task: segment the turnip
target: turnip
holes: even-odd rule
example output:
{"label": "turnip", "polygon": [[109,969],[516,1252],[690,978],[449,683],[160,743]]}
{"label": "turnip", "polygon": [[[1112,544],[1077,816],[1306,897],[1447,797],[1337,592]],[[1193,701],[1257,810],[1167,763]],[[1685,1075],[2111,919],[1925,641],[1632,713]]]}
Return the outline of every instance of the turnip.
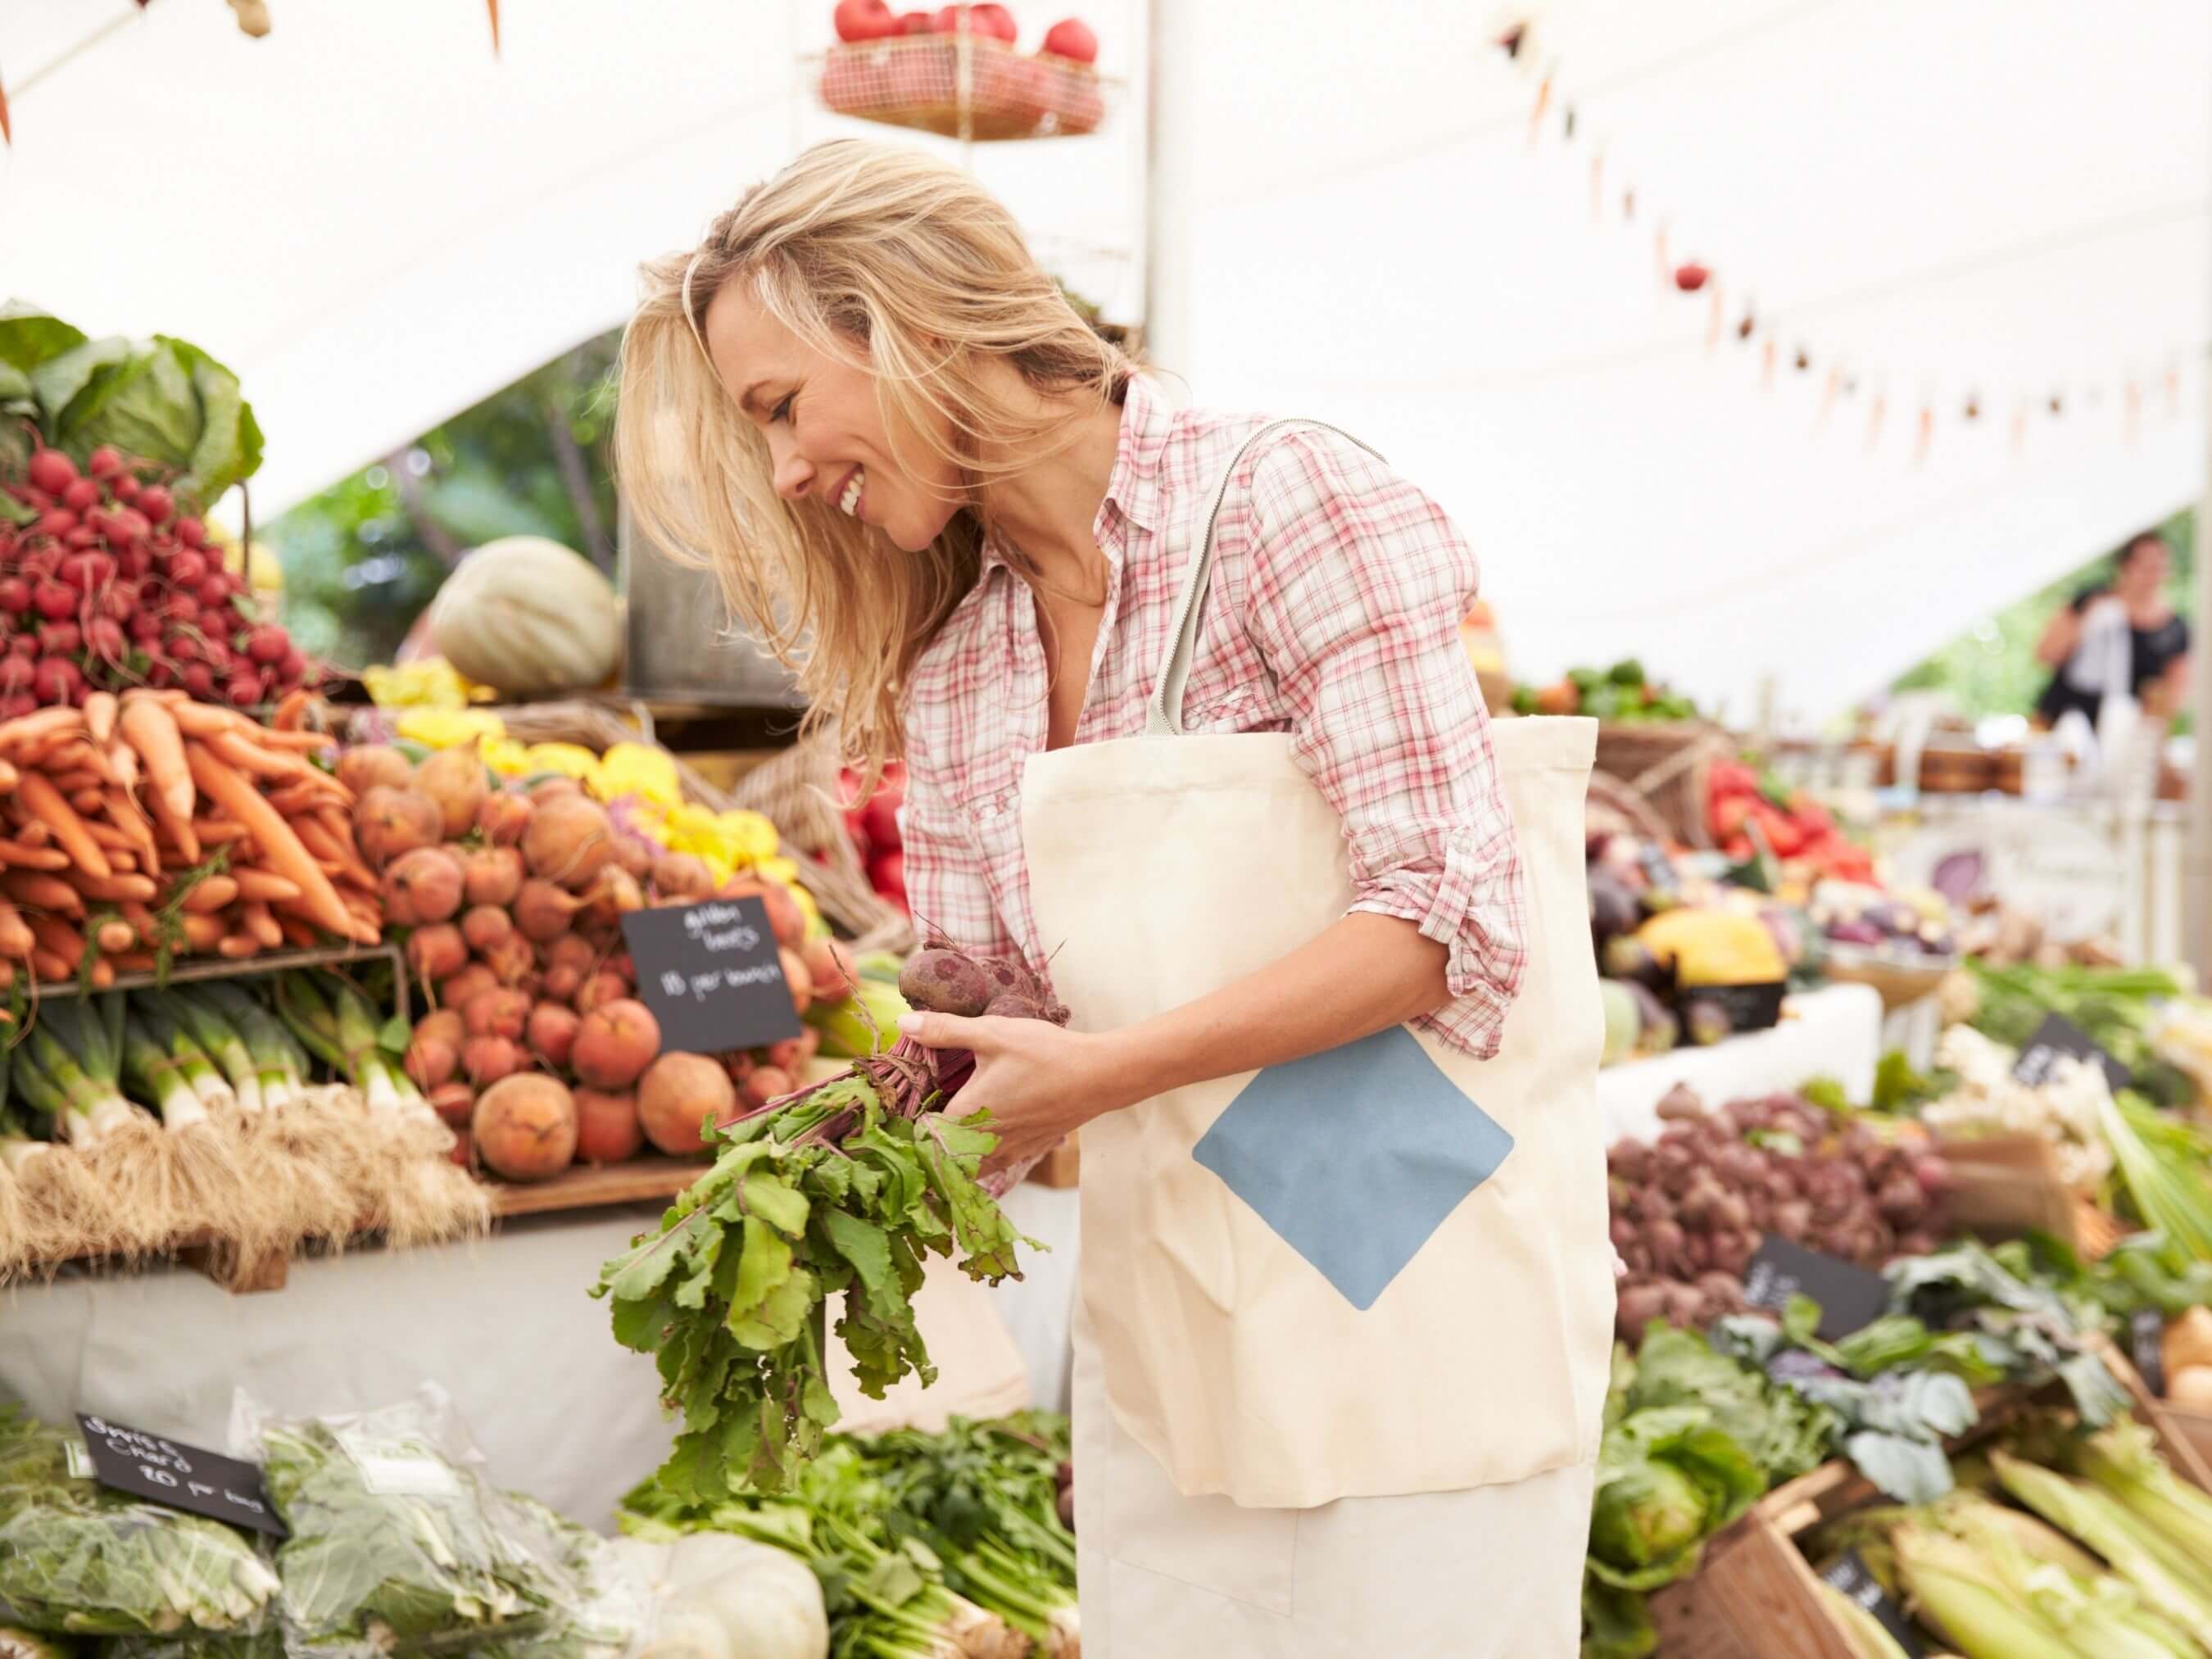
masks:
{"label": "turnip", "polygon": [[386,744],[361,744],[343,749],[337,759],[336,771],[337,779],[358,798],[380,787],[399,790],[406,789],[412,783],[413,768],[404,753]]}
{"label": "turnip", "polygon": [[574,968],[580,975],[590,974],[603,966],[597,951],[584,939],[573,934],[563,934],[542,946],[543,958],[548,969]]}
{"label": "turnip", "polygon": [[89,477],[80,477],[74,481],[61,494],[61,503],[65,508],[81,514],[101,502],[102,492],[97,481]]}
{"label": "turnip", "polygon": [[206,558],[199,551],[186,550],[173,554],[167,562],[164,574],[178,588],[184,589],[194,587],[205,578],[208,568]]}
{"label": "turnip", "polygon": [[584,981],[584,970],[569,964],[562,963],[545,969],[540,988],[545,995],[564,1004],[571,1004]]}
{"label": "turnip", "polygon": [[459,1011],[483,992],[500,988],[499,981],[490,969],[481,963],[469,962],[439,984],[438,994],[444,1008]]}
{"label": "turnip", "polygon": [[456,838],[473,828],[488,792],[485,767],[477,746],[472,743],[434,753],[417,769],[413,787],[436,803],[441,813],[444,835]]}
{"label": "turnip", "polygon": [[447,1082],[428,1093],[429,1103],[442,1121],[457,1132],[465,1146],[468,1139],[468,1127],[473,1114],[476,1090],[467,1082],[456,1079]]}
{"label": "turnip", "polygon": [[714,885],[712,872],[702,860],[692,854],[671,852],[664,854],[653,863],[649,879],[656,894],[661,897],[684,899],[705,898],[712,893]]}
{"label": "turnip", "polygon": [[839,1001],[851,994],[855,985],[855,976],[849,964],[849,955],[827,938],[808,940],[799,952],[809,975],[813,1000],[827,1003]]}
{"label": "turnip", "polygon": [[512,918],[507,911],[495,905],[483,904],[473,907],[464,915],[459,924],[464,936],[471,949],[481,955],[514,935],[514,928]]}
{"label": "turnip", "polygon": [[703,1150],[702,1126],[710,1121],[719,1125],[735,1118],[739,1095],[721,1066],[708,1056],[678,1052],[659,1056],[644,1073],[636,1091],[637,1115],[645,1137],[659,1151],[678,1156],[696,1154]]}
{"label": "turnip", "polygon": [[657,1019],[641,1002],[622,997],[598,1006],[583,1017],[575,1035],[569,1058],[580,1081],[603,1090],[620,1090],[631,1086],[659,1054],[661,1038]]}
{"label": "turnip", "polygon": [[443,847],[420,848],[395,859],[385,871],[380,893],[387,921],[398,926],[411,927],[447,921],[459,912],[464,897],[464,876],[460,862]]}
{"label": "turnip", "polygon": [[133,507],[149,520],[149,527],[167,522],[173,510],[173,496],[167,489],[158,485],[143,487],[139,492]]}
{"label": "turnip", "polygon": [[757,877],[738,877],[723,884],[717,896],[730,898],[756,896],[762,900],[772,930],[780,945],[793,950],[805,942],[805,916],[784,884]]}
{"label": "turnip", "polygon": [[527,988],[535,985],[538,978],[537,956],[529,941],[517,932],[483,951],[483,959],[501,986]]}
{"label": "turnip", "polygon": [[644,1137],[637,1098],[631,1091],[615,1092],[580,1088],[573,1092],[580,1121],[576,1156],[580,1162],[599,1164],[620,1162],[635,1156],[643,1146]]}
{"label": "turnip", "polygon": [[472,848],[464,854],[465,890],[471,905],[507,907],[512,905],[519,895],[524,878],[524,868],[520,853],[512,847],[495,847]]}
{"label": "turnip", "polygon": [[512,988],[497,987],[480,992],[459,1006],[464,1026],[469,1036],[495,1036],[513,1040],[522,1037],[532,1005],[527,994]]}
{"label": "turnip", "polygon": [[614,865],[601,871],[586,900],[586,914],[593,921],[603,925],[618,924],[620,915],[642,908],[645,898],[637,880],[627,869]]}
{"label": "turnip", "polygon": [[33,606],[40,617],[53,622],[65,621],[75,616],[80,599],[76,591],[58,580],[50,577],[41,579],[33,589],[32,599]]}
{"label": "turnip", "polygon": [[964,1018],[980,1017],[998,991],[981,962],[949,947],[933,946],[917,952],[902,969],[897,987],[907,1001],[915,1007]]}
{"label": "turnip", "polygon": [[812,999],[812,981],[804,960],[793,950],[784,948],[779,951],[779,959],[795,1012],[804,1015]]}
{"label": "turnip", "polygon": [[528,797],[508,790],[489,793],[478,811],[477,826],[496,848],[511,848],[519,847],[528,828],[534,810]]}
{"label": "turnip", "polygon": [[0,611],[18,615],[31,609],[33,603],[31,584],[21,575],[11,575],[0,580]]}
{"label": "turnip", "polygon": [[772,1066],[760,1066],[752,1070],[739,1091],[744,1104],[756,1109],[762,1108],[793,1091],[795,1086],[793,1078],[787,1073]]}
{"label": "turnip", "polygon": [[618,974],[603,969],[588,974],[572,1000],[578,1013],[587,1015],[610,1003],[628,999],[632,988]]}
{"label": "turnip", "polygon": [[63,658],[47,658],[39,664],[33,676],[32,694],[40,703],[51,706],[79,701],[85,689],[82,675],[76,665]]}
{"label": "turnip", "polygon": [[205,536],[204,524],[196,517],[186,516],[179,518],[173,528],[178,542],[186,548],[198,548],[203,544]]}
{"label": "turnip", "polygon": [[449,922],[417,927],[407,940],[406,953],[410,963],[421,980],[434,982],[457,976],[463,969],[469,956],[466,945],[458,927]]}
{"label": "turnip", "polygon": [[634,833],[618,833],[615,842],[614,862],[635,884],[641,885],[649,877],[653,867],[655,854],[653,845]]}
{"label": "turnip", "polygon": [[534,811],[522,842],[523,853],[532,875],[577,892],[587,889],[614,857],[615,836],[611,820],[602,808],[575,793],[542,799]]}
{"label": "turnip", "polygon": [[434,1091],[453,1079],[459,1063],[459,1050],[455,1045],[435,1036],[426,1037],[419,1030],[412,1037],[404,1061],[407,1075],[425,1092]]}
{"label": "turnip", "polygon": [[477,1156],[492,1170],[508,1180],[520,1182],[543,1179],[556,1174],[574,1158],[579,1127],[576,1106],[569,1090],[556,1079],[537,1073],[510,1075],[483,1091],[477,1098],[471,1133]]}
{"label": "turnip", "polygon": [[87,471],[93,478],[104,481],[113,479],[126,471],[126,459],[113,446],[101,445],[94,449],[88,458]]}
{"label": "turnip", "polygon": [[473,1036],[465,1042],[461,1051],[461,1065],[470,1081],[480,1089],[517,1073],[523,1060],[519,1047],[510,1039],[496,1036]]}
{"label": "turnip", "polygon": [[515,924],[525,938],[542,943],[573,931],[576,914],[585,902],[550,879],[534,878],[522,882],[513,905]]}
{"label": "turnip", "polygon": [[[440,838],[442,819],[437,804],[416,791],[374,786],[359,799],[355,811],[356,828],[362,850],[374,866],[381,869],[407,853],[434,845]],[[187,665],[185,672],[198,665]]]}
{"label": "turnip", "polygon": [[568,1066],[581,1023],[573,1010],[554,1001],[540,1001],[531,1010],[526,1028],[526,1041],[530,1050],[558,1069]]}

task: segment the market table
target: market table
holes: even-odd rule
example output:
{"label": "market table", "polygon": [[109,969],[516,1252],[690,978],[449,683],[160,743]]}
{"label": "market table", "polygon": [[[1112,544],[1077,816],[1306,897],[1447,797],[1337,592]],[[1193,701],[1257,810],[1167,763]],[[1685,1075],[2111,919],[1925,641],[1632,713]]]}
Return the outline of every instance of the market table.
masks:
{"label": "market table", "polygon": [[[397,1252],[375,1247],[295,1262],[282,1291],[231,1295],[192,1270],[155,1266],[131,1273],[69,1270],[52,1282],[0,1291],[0,1396],[18,1396],[40,1418],[61,1422],[80,1409],[220,1451],[237,1387],[285,1414],[335,1413],[396,1402],[432,1381],[447,1391],[500,1485],[526,1491],[584,1524],[604,1527],[624,1491],[659,1464],[672,1440],[653,1361],[614,1342],[605,1305],[586,1295],[603,1263],[659,1218],[659,1203],[507,1220],[489,1239]],[[917,1320],[942,1373],[925,1409],[904,1384],[884,1405],[864,1401],[833,1366],[833,1390],[857,1427],[912,1419],[929,1427],[947,1407],[987,1416],[1020,1407],[1030,1396],[1027,1375],[985,1289],[936,1264],[915,1302]]]}
{"label": "market table", "polygon": [[1882,1048],[1883,1010],[1879,994],[1865,985],[1836,984],[1790,997],[1783,1023],[1771,1030],[1739,1036],[1709,1048],[1689,1048],[1606,1068],[1599,1073],[1597,1092],[1608,1139],[1653,1138],[1658,1133],[1657,1103],[1675,1085],[1686,1084],[1710,1106],[1795,1087],[1816,1076],[1834,1077],[1854,1101],[1869,1097]]}

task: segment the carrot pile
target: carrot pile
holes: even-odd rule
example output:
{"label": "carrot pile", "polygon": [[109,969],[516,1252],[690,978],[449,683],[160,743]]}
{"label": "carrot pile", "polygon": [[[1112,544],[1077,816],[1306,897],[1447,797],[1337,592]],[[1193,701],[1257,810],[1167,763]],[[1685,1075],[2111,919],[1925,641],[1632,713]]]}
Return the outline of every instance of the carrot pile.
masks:
{"label": "carrot pile", "polygon": [[[172,690],[137,689],[0,720],[0,1279],[82,1254],[142,1255],[188,1243],[226,1243],[252,1256],[377,1228],[398,1244],[478,1231],[489,1219],[481,1188],[452,1159],[455,1139],[413,1090],[393,1100],[362,1081],[379,1068],[377,1015],[340,981],[334,1014],[296,971],[275,981],[275,1006],[240,992],[118,994],[110,990],[121,973],[161,970],[175,955],[246,961],[283,948],[380,941],[384,918],[377,882],[355,841],[353,790],[314,760],[337,740],[303,728],[307,693],[281,702],[270,726]],[[301,1088],[305,1044],[325,1060],[339,1086]],[[37,988],[73,986],[87,997],[40,996]],[[226,995],[234,1024],[215,1017]],[[300,1037],[287,1047],[278,1015]]]}
{"label": "carrot pile", "polygon": [[265,951],[343,942],[377,943],[383,927],[376,881],[354,842],[351,791],[309,758],[337,740],[299,727],[306,695],[281,704],[273,727],[174,690],[89,693],[82,708],[56,707],[0,722],[0,990],[27,969],[37,981],[82,981],[102,989],[120,972],[153,970],[174,953],[248,959]]}

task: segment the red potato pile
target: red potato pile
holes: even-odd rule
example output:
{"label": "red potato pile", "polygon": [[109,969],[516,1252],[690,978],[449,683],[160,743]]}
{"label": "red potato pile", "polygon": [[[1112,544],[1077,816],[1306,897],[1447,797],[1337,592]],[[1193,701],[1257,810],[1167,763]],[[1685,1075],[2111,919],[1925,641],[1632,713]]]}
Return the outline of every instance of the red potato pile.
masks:
{"label": "red potato pile", "polygon": [[245,577],[227,568],[222,550],[208,542],[204,524],[158,478],[159,469],[104,447],[93,452],[82,472],[70,455],[49,447],[33,451],[22,477],[0,483],[22,511],[38,515],[28,524],[0,524],[0,718],[17,717],[42,706],[82,705],[93,691],[178,688],[197,699],[251,708],[319,681],[322,673],[281,628],[260,616]]}
{"label": "red potato pile", "polygon": [[1897,1257],[1929,1253],[1942,1243],[1942,1198],[1950,1185],[1948,1167],[1923,1142],[1887,1141],[1863,1124],[1840,1119],[1793,1094],[1742,1100],[1709,1112],[1692,1092],[1679,1085],[1659,1106],[1667,1127],[1651,1145],[1624,1139],[1608,1152],[1612,1239],[1629,1273],[1620,1283],[1617,1334],[1633,1347],[1652,1318],[1697,1328],[1746,1309],[1742,1275],[1753,1254],[1769,1233],[1871,1270]]}
{"label": "red potato pile", "polygon": [[416,766],[398,749],[364,744],[340,756],[338,778],[359,793],[353,831],[378,876],[386,918],[407,932],[405,955],[434,1011],[417,1021],[405,1062],[410,1075],[462,1139],[456,1153],[513,1181],[545,1179],[575,1162],[616,1163],[651,1146],[673,1154],[699,1153],[702,1115],[724,1120],[790,1089],[819,1041],[812,1030],[772,1048],[714,1057],[663,1053],[658,1021],[635,994],[635,971],[619,927],[623,915],[649,906],[757,896],[765,906],[798,1012],[820,991],[842,996],[849,987],[828,940],[806,941],[804,913],[782,884],[751,876],[717,884],[704,863],[627,834],[570,779],[546,778],[526,788],[495,787],[472,745],[441,750]]}

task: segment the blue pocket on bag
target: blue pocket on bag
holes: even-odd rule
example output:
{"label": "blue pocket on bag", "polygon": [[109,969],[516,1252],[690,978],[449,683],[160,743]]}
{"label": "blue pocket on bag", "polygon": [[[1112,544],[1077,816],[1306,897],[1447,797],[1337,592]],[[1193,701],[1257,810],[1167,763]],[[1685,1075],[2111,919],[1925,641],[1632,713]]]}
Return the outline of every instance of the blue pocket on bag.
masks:
{"label": "blue pocket on bag", "polygon": [[1358,1310],[1369,1309],[1452,1212],[1504,1162],[1513,1137],[1448,1079],[1401,1025],[1324,1053],[1261,1072],[1235,1098],[1193,1149],[1195,1160],[1212,1171]]}

